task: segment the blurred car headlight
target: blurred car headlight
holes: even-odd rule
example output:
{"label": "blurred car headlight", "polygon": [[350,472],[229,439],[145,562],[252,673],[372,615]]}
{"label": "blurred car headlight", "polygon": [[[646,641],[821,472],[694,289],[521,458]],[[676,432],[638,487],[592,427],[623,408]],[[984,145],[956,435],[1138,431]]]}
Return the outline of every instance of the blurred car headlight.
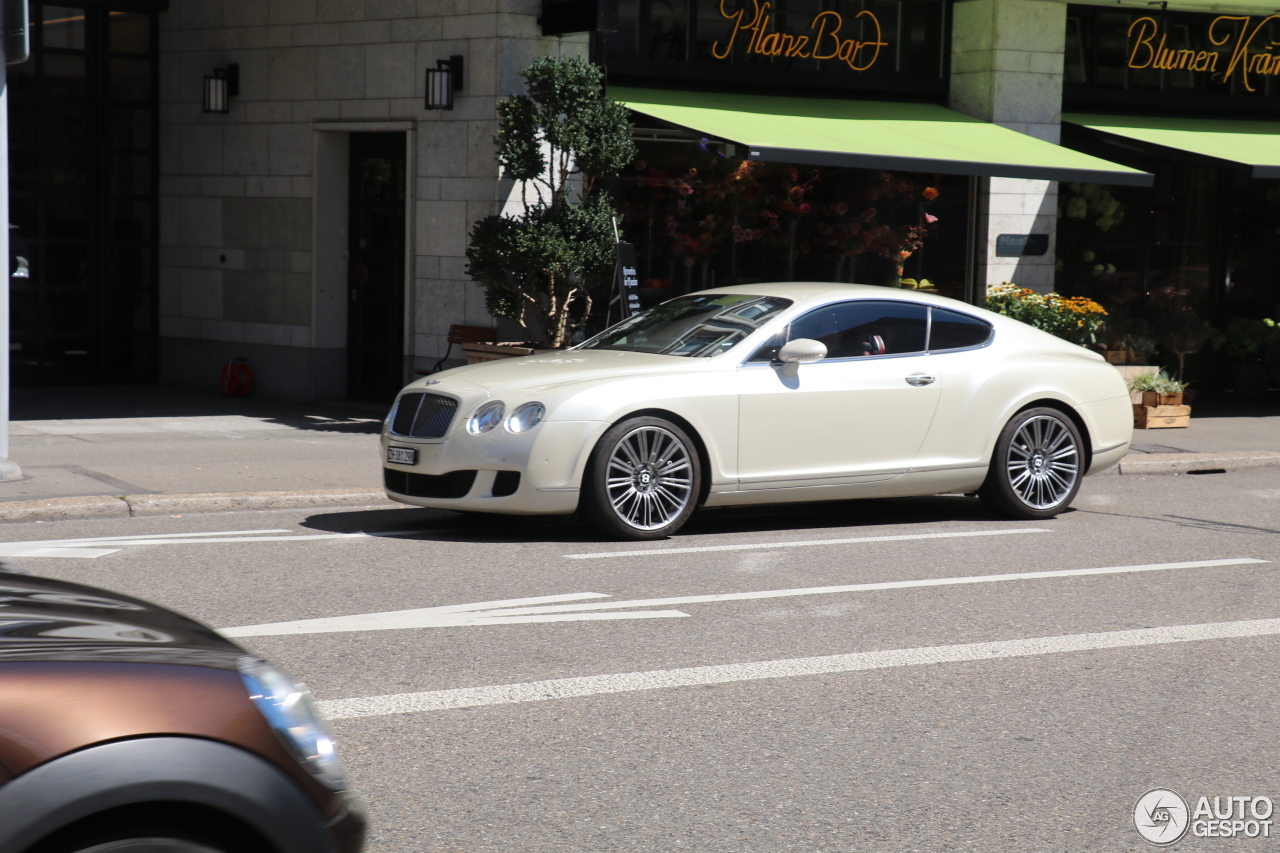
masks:
{"label": "blurred car headlight", "polygon": [[343,770],[332,739],[317,711],[311,693],[307,688],[270,663],[247,656],[238,661],[240,674],[252,701],[276,734],[299,762],[321,782],[335,792],[346,788]]}
{"label": "blurred car headlight", "polygon": [[481,435],[489,432],[499,425],[502,421],[505,410],[504,404],[500,401],[491,401],[481,406],[471,417],[467,423],[467,430],[474,435]]}
{"label": "blurred car headlight", "polygon": [[517,407],[506,421],[506,430],[516,434],[527,432],[541,422],[546,412],[545,406],[539,402],[530,402]]}

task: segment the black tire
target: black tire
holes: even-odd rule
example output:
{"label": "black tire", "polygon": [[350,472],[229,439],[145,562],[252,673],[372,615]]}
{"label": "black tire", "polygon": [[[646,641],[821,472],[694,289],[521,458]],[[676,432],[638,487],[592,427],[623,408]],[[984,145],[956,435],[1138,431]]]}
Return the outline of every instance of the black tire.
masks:
{"label": "black tire", "polygon": [[1051,519],[1069,506],[1078,493],[1085,470],[1084,444],[1073,420],[1058,409],[1041,407],[1022,411],[1012,418],[1001,432],[995,446],[986,480],[978,493],[983,503],[1000,514],[1020,519]]}
{"label": "black tire", "polygon": [[[222,848],[209,846],[205,844],[180,838],[147,836],[128,838],[122,837],[96,843],[92,841],[79,842],[73,846],[61,848],[71,853],[229,853]],[[78,846],[86,843],[90,846]]]}
{"label": "black tire", "polygon": [[639,417],[620,422],[608,430],[591,452],[585,477],[582,507],[587,517],[599,530],[614,538],[643,541],[661,539],[673,534],[683,526],[694,511],[700,494],[702,471],[695,444],[681,428],[666,420],[653,417]]}

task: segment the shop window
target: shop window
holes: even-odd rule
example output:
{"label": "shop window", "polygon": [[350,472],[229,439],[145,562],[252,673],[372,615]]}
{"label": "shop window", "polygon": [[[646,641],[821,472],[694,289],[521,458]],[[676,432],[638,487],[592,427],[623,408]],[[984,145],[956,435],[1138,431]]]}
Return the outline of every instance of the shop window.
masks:
{"label": "shop window", "polygon": [[732,156],[727,145],[710,141],[639,141],[640,156],[613,185],[622,215],[623,238],[636,246],[642,300],[648,305],[672,296],[718,286],[775,281],[826,281],[914,287],[964,298],[969,181],[962,177],[756,162]]}

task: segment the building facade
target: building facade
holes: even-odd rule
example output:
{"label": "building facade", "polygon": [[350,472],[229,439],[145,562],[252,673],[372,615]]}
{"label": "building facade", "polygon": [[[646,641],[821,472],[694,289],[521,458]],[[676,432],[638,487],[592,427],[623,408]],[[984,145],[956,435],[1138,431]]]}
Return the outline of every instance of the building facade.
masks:
{"label": "building facade", "polygon": [[[1189,289],[1196,309],[1220,325],[1235,314],[1280,314],[1280,289],[1271,262],[1280,198],[1261,156],[1200,152],[1159,121],[1141,133],[1105,116],[1253,121],[1252,137],[1268,142],[1267,112],[1280,94],[1280,62],[1267,59],[1276,22],[1262,14],[1212,12],[1195,0],[1160,11],[1025,0],[620,0],[609,32],[545,35],[544,0],[123,0],[56,4],[32,1],[33,60],[10,68],[13,377],[15,384],[160,383],[212,389],[228,361],[246,358],[263,397],[390,399],[403,382],[445,356],[450,324],[495,325],[464,267],[470,224],[508,205],[518,189],[500,175],[492,153],[498,100],[521,89],[520,71],[536,56],[588,56],[605,66],[610,94],[632,107],[640,158],[612,186],[626,240],[635,243],[646,300],[719,284],[776,278],[842,280],[926,287],[975,302],[991,281],[1117,300],[1166,288]],[[426,109],[427,71],[456,56],[463,59],[451,110]],[[210,85],[226,90],[227,112],[206,111]]]}

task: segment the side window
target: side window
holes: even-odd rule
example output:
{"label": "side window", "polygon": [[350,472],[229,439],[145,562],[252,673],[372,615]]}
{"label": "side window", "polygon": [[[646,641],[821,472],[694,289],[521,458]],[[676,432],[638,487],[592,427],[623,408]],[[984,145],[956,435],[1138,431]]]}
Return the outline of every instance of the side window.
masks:
{"label": "side window", "polygon": [[829,359],[922,352],[925,347],[927,307],[909,303],[888,301],[863,300],[839,303],[814,310],[793,322],[789,339],[807,338],[817,340],[826,345]]}
{"label": "side window", "polygon": [[991,339],[992,327],[985,321],[960,313],[933,307],[930,333],[929,348],[930,352],[979,346]]}

